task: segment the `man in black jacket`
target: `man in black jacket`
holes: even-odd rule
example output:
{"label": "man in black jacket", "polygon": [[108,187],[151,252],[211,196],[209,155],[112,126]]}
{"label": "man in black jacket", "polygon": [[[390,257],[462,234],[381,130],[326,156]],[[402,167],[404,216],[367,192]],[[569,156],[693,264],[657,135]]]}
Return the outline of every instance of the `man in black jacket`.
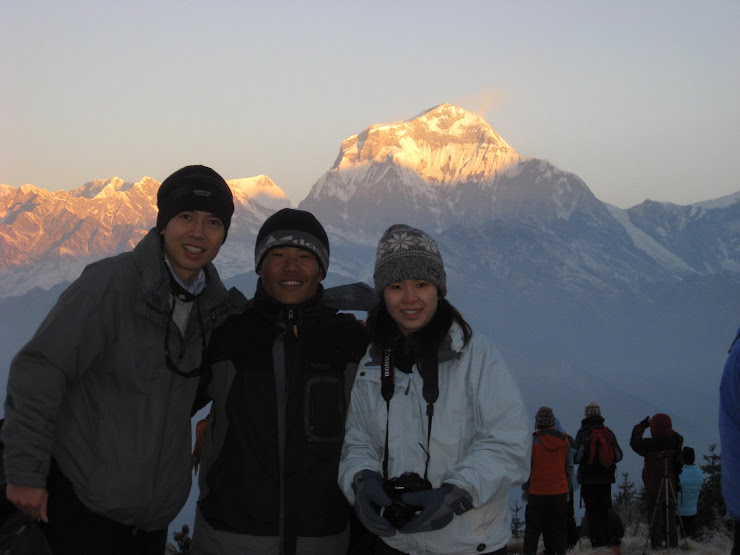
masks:
{"label": "man in black jacket", "polygon": [[324,304],[322,282],[329,264],[329,243],[324,229],[310,212],[284,208],[267,219],[258,233],[255,250],[255,269],[260,277],[255,295],[244,313],[229,319],[213,336],[208,353],[214,375],[208,391],[213,401],[204,441],[200,477],[200,495],[193,539],[193,553],[276,554],[346,554],[349,540],[349,507],[337,484],[337,470],[344,432],[344,421],[354,373],[367,344],[365,328],[352,316],[338,313]]}

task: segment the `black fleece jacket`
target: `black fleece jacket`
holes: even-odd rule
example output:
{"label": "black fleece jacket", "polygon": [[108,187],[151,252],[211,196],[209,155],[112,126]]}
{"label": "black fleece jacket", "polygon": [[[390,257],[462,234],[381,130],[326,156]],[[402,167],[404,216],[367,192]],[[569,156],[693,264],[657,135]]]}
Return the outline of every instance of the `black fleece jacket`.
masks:
{"label": "black fleece jacket", "polygon": [[367,336],[364,326],[349,315],[338,313],[322,304],[322,287],[314,298],[298,306],[282,305],[267,295],[259,283],[256,295],[244,313],[231,318],[212,335],[208,358],[213,366],[214,376],[209,390],[213,403],[203,452],[200,509],[207,521],[218,530],[258,536],[281,536],[290,544],[295,538],[334,535],[345,529],[350,508],[337,484],[337,472],[344,431],[344,423],[349,395],[357,364],[366,350]]}

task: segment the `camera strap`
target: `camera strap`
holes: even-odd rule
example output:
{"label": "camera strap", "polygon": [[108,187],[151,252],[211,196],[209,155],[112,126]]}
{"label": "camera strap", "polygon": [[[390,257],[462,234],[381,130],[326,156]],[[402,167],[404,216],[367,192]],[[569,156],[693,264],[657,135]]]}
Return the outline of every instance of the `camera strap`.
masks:
{"label": "camera strap", "polygon": [[392,353],[391,349],[385,349],[383,353],[383,358],[381,372],[381,394],[386,403],[387,411],[384,456],[382,466],[384,483],[388,481],[389,438],[389,423],[390,401],[394,393],[394,387],[395,377]]}
{"label": "camera strap", "polygon": [[424,478],[427,479],[428,468],[430,457],[430,445],[432,426],[434,411],[434,404],[438,398],[439,394],[437,353],[434,351],[418,361],[419,369],[423,379],[423,396],[427,404],[428,430],[425,467]]}
{"label": "camera strap", "polygon": [[[433,352],[417,362],[423,381],[423,396],[427,404],[428,429],[427,440],[427,447],[421,446],[426,455],[424,478],[427,479],[430,454],[429,450],[434,410],[434,404],[439,397],[438,368],[437,352]],[[383,353],[381,372],[381,395],[386,402],[387,412],[384,457],[382,465],[384,480],[388,481],[389,435],[389,424],[390,402],[393,396],[395,387],[395,373],[391,349],[385,349]]]}

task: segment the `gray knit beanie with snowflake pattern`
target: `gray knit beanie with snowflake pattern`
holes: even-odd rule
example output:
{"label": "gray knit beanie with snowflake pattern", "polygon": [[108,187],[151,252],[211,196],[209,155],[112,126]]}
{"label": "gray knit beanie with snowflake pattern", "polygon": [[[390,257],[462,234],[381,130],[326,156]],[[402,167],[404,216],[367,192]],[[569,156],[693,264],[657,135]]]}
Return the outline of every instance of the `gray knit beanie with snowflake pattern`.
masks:
{"label": "gray knit beanie with snowflake pattern", "polygon": [[382,296],[385,287],[393,283],[408,279],[424,280],[438,287],[440,297],[446,297],[446,275],[441,254],[436,243],[427,233],[404,224],[394,224],[384,232],[378,244],[374,274],[375,289],[378,295]]}

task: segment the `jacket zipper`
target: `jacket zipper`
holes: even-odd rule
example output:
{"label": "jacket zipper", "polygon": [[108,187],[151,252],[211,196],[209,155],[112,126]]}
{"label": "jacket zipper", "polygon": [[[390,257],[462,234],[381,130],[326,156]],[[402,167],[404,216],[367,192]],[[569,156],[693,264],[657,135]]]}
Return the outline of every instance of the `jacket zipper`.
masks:
{"label": "jacket zipper", "polygon": [[288,322],[289,326],[292,330],[295,337],[298,337],[298,328],[295,319],[294,311],[291,307],[288,312]]}

